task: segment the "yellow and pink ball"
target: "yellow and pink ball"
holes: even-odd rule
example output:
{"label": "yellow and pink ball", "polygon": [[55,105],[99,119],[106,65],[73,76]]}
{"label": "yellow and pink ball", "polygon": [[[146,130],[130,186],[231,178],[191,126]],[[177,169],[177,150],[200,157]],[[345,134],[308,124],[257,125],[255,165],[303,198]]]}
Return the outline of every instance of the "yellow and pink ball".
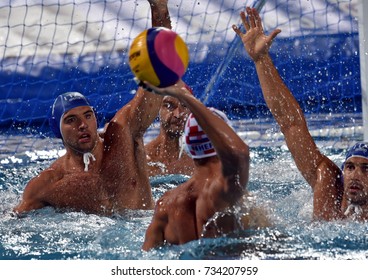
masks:
{"label": "yellow and pink ball", "polygon": [[135,38],[130,48],[129,55],[129,64],[132,71],[138,80],[142,81],[146,81],[157,87],[165,87],[173,85],[182,78],[186,71],[189,63],[189,54],[187,46],[180,36],[175,32],[169,29],[162,27],[155,27],[143,31]]}

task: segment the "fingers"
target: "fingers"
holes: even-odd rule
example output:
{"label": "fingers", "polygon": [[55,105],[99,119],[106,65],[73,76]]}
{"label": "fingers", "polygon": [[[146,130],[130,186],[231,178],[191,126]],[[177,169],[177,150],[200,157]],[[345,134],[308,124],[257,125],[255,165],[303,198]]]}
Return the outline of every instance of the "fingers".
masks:
{"label": "fingers", "polygon": [[153,90],[146,85],[146,83],[140,80],[136,77],[133,78],[133,79],[138,86],[142,88],[146,91],[153,92]]}
{"label": "fingers", "polygon": [[[246,14],[244,11],[240,12],[240,16],[242,21],[242,23],[246,31],[249,31],[250,29],[257,28],[264,34],[261,17],[260,16],[257,10],[254,8],[247,7],[246,10]],[[269,35],[270,41],[272,41],[281,31],[280,29],[276,29]],[[235,25],[232,25],[232,28],[238,36],[243,37],[241,36],[245,34]]]}
{"label": "fingers", "polygon": [[259,29],[263,31],[262,21],[257,10],[256,9],[252,9],[253,14],[254,18],[255,24]]}
{"label": "fingers", "polygon": [[257,26],[256,23],[254,13],[255,9],[251,9],[250,7],[247,7],[246,10],[248,17],[249,23],[252,28],[255,28]]}
{"label": "fingers", "polygon": [[145,91],[152,92],[153,92],[153,89],[152,88],[148,87],[147,83],[143,82],[144,81],[139,81],[138,86],[142,87]]}
{"label": "fingers", "polygon": [[269,37],[271,41],[282,31],[280,29],[276,29],[273,31],[272,32],[269,36]]}
{"label": "fingers", "polygon": [[[258,26],[262,28],[261,20],[257,11],[253,8],[247,7],[246,10],[246,14],[244,11],[240,12],[240,17],[243,25],[246,31],[248,31],[252,28],[254,28]],[[234,25],[232,26],[233,30],[238,34],[236,35],[242,35],[242,33],[239,28]]]}
{"label": "fingers", "polygon": [[183,94],[186,92],[190,93],[192,95],[188,89],[184,86],[184,81],[183,83],[180,79],[176,84],[164,88],[160,88],[153,85],[146,81],[144,81],[139,84],[143,89],[156,94],[161,95],[168,95],[176,97],[177,96]]}
{"label": "fingers", "polygon": [[146,91],[160,95],[165,95],[164,88],[159,88],[153,85],[146,81],[142,81],[139,83],[139,87],[140,86]]}
{"label": "fingers", "polygon": [[250,28],[250,26],[248,22],[244,11],[243,10],[240,14],[241,19],[244,27],[247,32]]}
{"label": "fingers", "polygon": [[[240,16],[242,21],[242,23],[246,31],[247,31],[251,28],[250,27],[247,21],[246,17],[245,12],[241,11],[243,12],[240,12]],[[241,37],[243,34],[241,30],[234,24],[232,26],[233,31],[234,30],[237,35]]]}
{"label": "fingers", "polygon": [[241,37],[243,34],[239,28],[234,24],[233,26],[232,24],[232,29],[234,30],[237,35]]}

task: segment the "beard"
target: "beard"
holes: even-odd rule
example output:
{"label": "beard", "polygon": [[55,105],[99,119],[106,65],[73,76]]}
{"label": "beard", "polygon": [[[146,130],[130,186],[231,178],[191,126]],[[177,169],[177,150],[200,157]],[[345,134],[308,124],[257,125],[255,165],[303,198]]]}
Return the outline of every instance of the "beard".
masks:
{"label": "beard", "polygon": [[163,128],[166,132],[170,138],[180,138],[183,133],[184,127],[183,129],[183,125],[173,124],[169,123],[165,123],[164,125],[163,123]]}
{"label": "beard", "polygon": [[81,144],[77,141],[63,141],[65,147],[67,147],[76,152],[80,154],[88,153],[93,151],[97,144],[97,139],[91,139],[91,141],[87,143],[83,144]]}

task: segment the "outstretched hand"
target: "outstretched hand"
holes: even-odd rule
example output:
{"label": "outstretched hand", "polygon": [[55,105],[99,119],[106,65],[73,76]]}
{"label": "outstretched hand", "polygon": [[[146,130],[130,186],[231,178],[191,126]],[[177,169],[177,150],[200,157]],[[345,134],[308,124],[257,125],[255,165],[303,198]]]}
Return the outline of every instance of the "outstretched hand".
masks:
{"label": "outstretched hand", "polygon": [[280,29],[275,29],[270,35],[266,36],[263,29],[262,25],[262,21],[257,10],[254,8],[247,7],[246,10],[248,17],[246,16],[245,12],[241,12],[240,15],[243,25],[247,33],[242,33],[240,29],[235,25],[231,26],[236,33],[241,39],[246,50],[248,54],[253,60],[255,62],[259,60],[262,56],[267,55],[273,40],[281,31]]}
{"label": "outstretched hand", "polygon": [[185,94],[185,92],[189,92],[190,93],[186,87],[183,81],[179,80],[176,84],[164,88],[160,88],[153,85],[148,82],[141,82],[140,85],[141,86],[146,90],[154,93],[160,95],[169,95],[175,97],[182,94]]}

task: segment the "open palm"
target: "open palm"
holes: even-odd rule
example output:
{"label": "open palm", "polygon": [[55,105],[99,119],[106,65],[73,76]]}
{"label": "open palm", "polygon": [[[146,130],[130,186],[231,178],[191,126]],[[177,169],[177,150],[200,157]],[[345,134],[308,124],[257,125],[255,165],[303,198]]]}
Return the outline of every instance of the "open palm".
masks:
{"label": "open palm", "polygon": [[242,33],[240,29],[235,25],[232,26],[234,30],[241,39],[246,50],[249,56],[255,61],[259,60],[260,57],[267,54],[271,45],[273,40],[281,31],[280,29],[275,29],[270,35],[266,36],[263,31],[262,22],[256,9],[247,7],[246,10],[248,17],[248,19],[244,11],[240,13],[243,25],[247,33]]}

